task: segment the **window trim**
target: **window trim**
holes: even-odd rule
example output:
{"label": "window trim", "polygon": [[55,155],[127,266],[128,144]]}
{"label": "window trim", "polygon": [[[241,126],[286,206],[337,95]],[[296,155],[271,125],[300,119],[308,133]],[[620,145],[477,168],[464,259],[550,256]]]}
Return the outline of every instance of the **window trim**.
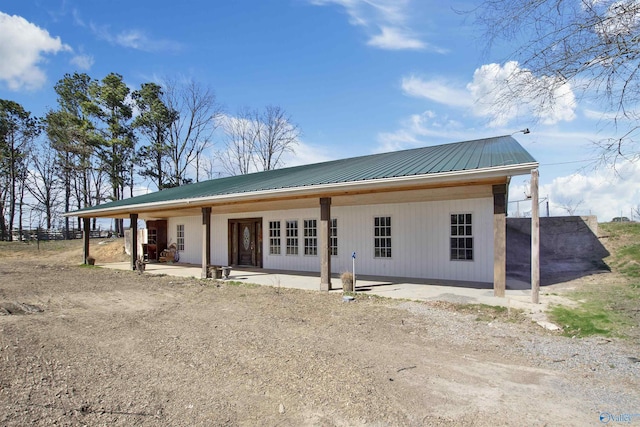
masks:
{"label": "window trim", "polygon": [[[276,256],[282,256],[282,233],[281,220],[269,220],[269,255]],[[277,223],[277,228],[273,228],[273,225]],[[273,235],[276,230],[277,232],[277,236]],[[277,252],[273,251],[277,248]]]}
{"label": "window trim", "polygon": [[[306,256],[318,256],[318,219],[303,219],[303,254]],[[313,227],[308,226],[308,224],[313,223]],[[313,234],[307,235],[308,232]]]}
{"label": "window trim", "polygon": [[[285,256],[299,256],[299,232],[298,219],[291,219],[289,220],[285,220]],[[290,228],[289,225],[291,223],[295,223],[295,228]],[[290,229],[291,231],[295,230],[295,236],[289,234]],[[295,245],[289,244],[294,242],[295,240]],[[289,250],[293,251],[295,248],[295,253]]]}
{"label": "window trim", "polygon": [[331,218],[329,226],[329,248],[330,256],[338,257],[338,218]]}
{"label": "window trim", "polygon": [[177,251],[184,251],[185,249],[185,225],[183,224],[176,224],[176,247]]}
{"label": "window trim", "polygon": [[[392,225],[393,223],[391,215],[377,215],[373,217],[373,259],[393,259],[393,249],[392,239],[393,231]],[[388,225],[376,225],[376,220],[383,219],[388,220]],[[388,229],[388,235],[376,235],[376,231],[384,229]],[[383,240],[388,243],[386,246],[380,246],[379,244]],[[383,255],[383,252],[389,255]]]}
{"label": "window trim", "polygon": [[[475,228],[473,219],[474,213],[467,211],[465,212],[450,212],[448,224],[449,233],[449,257],[450,261],[474,262],[475,258],[475,243],[474,230]],[[464,221],[461,225],[456,218],[456,224],[452,222],[454,216],[458,217],[463,216]],[[470,216],[470,223],[467,223],[467,216]],[[456,242],[455,248],[453,247],[454,238]],[[471,234],[467,234],[469,226]],[[455,258],[453,254],[455,250],[457,254]],[[464,247],[459,246],[461,241]],[[469,251],[470,253],[470,257],[466,256]],[[454,227],[456,228],[455,234],[453,233]],[[464,234],[458,234],[461,230]]]}

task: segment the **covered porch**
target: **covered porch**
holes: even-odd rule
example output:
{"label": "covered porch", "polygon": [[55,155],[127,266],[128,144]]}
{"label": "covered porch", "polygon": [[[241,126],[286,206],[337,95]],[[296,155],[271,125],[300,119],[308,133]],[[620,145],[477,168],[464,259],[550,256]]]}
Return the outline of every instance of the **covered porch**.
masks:
{"label": "covered porch", "polygon": [[[531,238],[531,301],[537,303],[539,290],[539,243],[537,163],[511,136],[497,137],[334,161],[206,181],[86,208],[64,215],[82,217],[87,231],[91,218],[127,218],[131,225],[131,261],[127,269],[135,270],[139,258],[137,236],[138,220],[171,222],[181,260],[202,264],[190,276],[207,278],[210,265],[244,265],[314,271],[312,288],[327,291],[334,289],[331,272],[348,270],[343,258],[341,267],[332,268],[332,257],[338,253],[367,254],[366,273],[388,276],[401,275],[457,280],[480,280],[492,282],[487,290],[497,297],[506,297],[506,220],[509,182],[512,176],[531,174],[532,225]],[[348,230],[347,240],[337,236],[336,241],[348,243],[339,251],[331,246],[333,211],[347,219],[334,229]],[[89,255],[89,240],[85,235],[85,263]],[[302,237],[309,237],[309,247],[300,248]],[[248,253],[239,253],[240,241]],[[362,218],[370,218],[371,224],[365,226]],[[187,218],[186,224],[177,222],[177,218]],[[288,257],[298,262],[280,262]],[[268,255],[271,262],[261,262]]]}
{"label": "covered porch", "polygon": [[[414,278],[357,276],[356,285],[356,293],[390,298],[426,301],[442,301],[466,304],[483,304],[515,308],[530,309],[532,305],[530,283],[508,279],[504,298],[495,296],[492,283],[472,282],[459,282],[443,280],[422,280]],[[266,286],[306,290],[311,291],[318,291],[318,274],[294,271],[244,268],[233,268],[228,281]],[[186,278],[199,278],[201,270],[199,265],[179,263],[148,263],[144,274],[172,276]],[[130,270],[130,264],[126,262],[98,264],[102,267],[121,270]],[[332,292],[343,292],[339,276],[334,274],[332,278]]]}

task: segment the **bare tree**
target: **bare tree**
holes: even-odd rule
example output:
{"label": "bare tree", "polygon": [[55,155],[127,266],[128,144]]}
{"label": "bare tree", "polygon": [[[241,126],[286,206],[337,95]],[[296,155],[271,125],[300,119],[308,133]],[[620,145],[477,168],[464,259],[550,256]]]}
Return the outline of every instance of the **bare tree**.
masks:
{"label": "bare tree", "polygon": [[224,116],[221,121],[226,140],[225,151],[219,156],[224,159],[223,167],[230,175],[244,174],[256,171],[264,171],[273,169],[283,166],[282,155],[294,152],[294,148],[298,141],[300,134],[298,126],[293,123],[289,115],[280,106],[267,106],[262,112],[246,108],[241,110],[234,116]]}
{"label": "bare tree", "polygon": [[573,199],[569,199],[561,203],[560,208],[565,211],[566,211],[569,216],[574,216],[579,207],[583,204],[583,200],[576,202],[575,203]]}
{"label": "bare tree", "polygon": [[220,155],[223,167],[226,172],[231,175],[240,175],[252,172],[252,165],[255,163],[253,158],[260,132],[260,128],[261,124],[257,117],[257,112],[245,108],[237,112],[236,116],[223,116],[220,121],[226,140],[225,149]]}
{"label": "bare tree", "polygon": [[177,112],[178,116],[171,124],[168,135],[169,155],[169,186],[179,186],[192,180],[188,177],[189,167],[197,168],[196,161],[213,143],[213,134],[217,126],[218,120],[222,113],[222,108],[218,103],[212,90],[192,80],[183,83],[179,83],[172,79],[167,79],[163,84],[165,105],[169,110]]}
{"label": "bare tree", "polygon": [[59,197],[62,191],[62,187],[56,178],[58,177],[58,163],[56,162],[57,154],[56,150],[49,146],[43,146],[33,152],[31,159],[31,166],[27,178],[27,185],[29,192],[37,202],[35,208],[45,214],[46,226],[47,230],[51,228],[55,210],[59,202]]}
{"label": "bare tree", "polygon": [[285,153],[294,153],[294,146],[298,144],[300,133],[298,126],[292,122],[291,118],[281,107],[270,105],[265,108],[263,113],[258,116],[259,125],[256,126],[258,130],[258,137],[255,146],[255,151],[254,160],[257,167],[261,170],[269,170],[281,167],[282,157]]}
{"label": "bare tree", "polygon": [[216,169],[216,163],[215,158],[211,156],[207,156],[199,159],[199,167],[203,172],[207,180],[215,179],[222,176],[222,172]]}
{"label": "bare tree", "polygon": [[557,90],[568,83],[578,96],[596,100],[606,108],[602,113],[606,123],[613,126],[612,137],[598,142],[605,160],[614,160],[621,156],[637,157],[637,147],[634,140],[639,134],[637,103],[640,99],[640,2],[632,0],[485,0],[473,12],[476,22],[483,30],[488,49],[500,42],[505,41],[518,47],[511,56],[520,61],[520,66],[514,69],[514,74],[503,82],[510,88],[502,92],[503,96],[521,99],[525,93],[527,98],[539,100],[542,108],[553,108]]}

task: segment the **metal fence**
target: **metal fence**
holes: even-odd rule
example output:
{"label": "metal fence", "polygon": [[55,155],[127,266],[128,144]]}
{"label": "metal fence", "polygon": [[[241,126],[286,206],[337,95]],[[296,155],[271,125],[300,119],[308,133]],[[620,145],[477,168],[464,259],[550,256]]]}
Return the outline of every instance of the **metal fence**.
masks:
{"label": "metal fence", "polygon": [[[83,231],[79,229],[62,230],[27,230],[23,229],[21,234],[19,230],[16,229],[12,231],[12,236],[14,241],[33,241],[38,240],[42,241],[59,240],[64,240],[83,239]],[[88,232],[90,238],[108,238],[116,236],[112,231],[96,230],[92,230]]]}

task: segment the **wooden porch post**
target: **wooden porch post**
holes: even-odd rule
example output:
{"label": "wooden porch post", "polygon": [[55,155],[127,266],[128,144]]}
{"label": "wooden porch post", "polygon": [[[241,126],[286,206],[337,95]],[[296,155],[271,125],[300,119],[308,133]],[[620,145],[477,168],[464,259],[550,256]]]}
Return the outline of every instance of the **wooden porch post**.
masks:
{"label": "wooden porch post", "polygon": [[83,264],[88,265],[88,258],[90,254],[89,242],[90,226],[90,218],[83,218]]}
{"label": "wooden porch post", "polygon": [[329,291],[332,289],[331,278],[331,265],[330,242],[331,209],[331,198],[320,198],[320,205],[321,209],[320,218],[320,243],[321,265],[321,277],[320,290]]}
{"label": "wooden porch post", "polygon": [[493,227],[494,231],[494,296],[501,297],[505,297],[506,283],[506,219],[507,205],[506,201],[507,187],[506,183],[498,185],[493,185],[494,213]]}
{"label": "wooden porch post", "polygon": [[539,191],[538,187],[539,177],[539,173],[538,169],[533,169],[531,172],[531,200],[532,204],[531,217],[531,287],[532,303],[539,304],[540,271],[539,244],[539,231],[540,227],[539,212]]}
{"label": "wooden porch post", "polygon": [[210,262],[211,254],[211,207],[202,207],[202,226],[203,224],[202,233],[202,267],[201,278],[207,278],[208,274],[208,266]]}
{"label": "wooden porch post", "polygon": [[138,214],[132,213],[130,215],[131,244],[131,270],[136,270],[136,261],[138,256],[137,251],[138,238],[137,233],[138,229],[137,226]]}

